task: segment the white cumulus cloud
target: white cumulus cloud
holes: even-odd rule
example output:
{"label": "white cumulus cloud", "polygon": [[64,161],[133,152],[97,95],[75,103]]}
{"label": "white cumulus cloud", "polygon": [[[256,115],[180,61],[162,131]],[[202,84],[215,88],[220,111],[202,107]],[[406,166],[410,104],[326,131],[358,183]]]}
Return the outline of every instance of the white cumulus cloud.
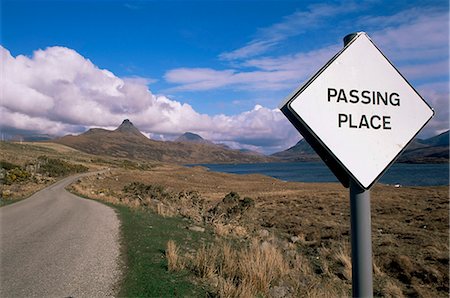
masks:
{"label": "white cumulus cloud", "polygon": [[[124,118],[130,118],[146,135],[161,135],[172,136],[189,131],[200,133],[204,137],[217,142],[231,142],[240,146],[256,148],[263,151],[273,151],[287,147],[298,139],[298,135],[278,110],[271,110],[258,105],[253,110],[232,116],[200,114],[188,104],[179,102],[162,95],[155,95],[147,87],[148,78],[120,78],[107,70],[98,68],[95,64],[72,49],[61,47],[50,47],[44,50],[36,50],[31,57],[20,55],[13,57],[7,49],[0,47],[2,67],[0,106],[0,124],[2,130],[13,129],[58,135],[80,132],[90,127],[101,127],[110,128],[118,126]],[[199,77],[200,82],[205,78]]]}

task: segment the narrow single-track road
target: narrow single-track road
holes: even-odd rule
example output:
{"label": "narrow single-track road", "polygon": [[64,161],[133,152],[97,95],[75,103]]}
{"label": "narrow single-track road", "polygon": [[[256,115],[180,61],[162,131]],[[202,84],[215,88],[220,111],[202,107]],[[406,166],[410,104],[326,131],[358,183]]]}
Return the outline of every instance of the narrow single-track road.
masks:
{"label": "narrow single-track road", "polygon": [[119,221],[113,209],[97,202],[80,198],[67,192],[64,188],[81,175],[66,178],[40,191],[29,198],[20,202],[0,208],[0,297],[98,297],[115,296],[117,282],[120,277],[119,258]]}

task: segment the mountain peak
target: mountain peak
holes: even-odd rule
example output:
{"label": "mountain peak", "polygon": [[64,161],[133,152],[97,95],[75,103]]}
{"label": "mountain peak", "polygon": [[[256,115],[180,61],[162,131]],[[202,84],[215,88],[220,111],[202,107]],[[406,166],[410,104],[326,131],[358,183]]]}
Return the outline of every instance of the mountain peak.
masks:
{"label": "mountain peak", "polygon": [[194,143],[209,144],[213,144],[213,143],[207,140],[203,139],[200,135],[190,132],[185,132],[185,133],[176,139],[175,142],[185,142]]}
{"label": "mountain peak", "polygon": [[132,126],[134,127],[133,123],[128,119],[125,119],[120,126]]}
{"label": "mountain peak", "polygon": [[142,136],[142,134],[133,124],[129,119],[125,119],[122,123],[115,131],[125,133],[129,133]]}
{"label": "mountain peak", "polygon": [[204,140],[200,135],[193,133],[189,132],[185,132],[184,134],[180,136],[177,140],[180,139],[184,139],[193,141],[194,140]]}
{"label": "mountain peak", "polygon": [[319,157],[312,148],[306,141],[304,138],[303,138],[293,146],[283,151],[272,154],[272,156],[288,161],[317,161],[321,159]]}

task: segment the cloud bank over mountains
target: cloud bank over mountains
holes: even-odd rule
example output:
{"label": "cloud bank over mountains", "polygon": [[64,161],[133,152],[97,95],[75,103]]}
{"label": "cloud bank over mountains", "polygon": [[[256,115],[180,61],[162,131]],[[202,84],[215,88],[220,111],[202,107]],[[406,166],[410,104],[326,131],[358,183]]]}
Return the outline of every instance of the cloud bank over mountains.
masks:
{"label": "cloud bank over mountains", "polygon": [[0,126],[6,131],[11,128],[38,133],[61,135],[69,133],[79,133],[90,127],[115,128],[124,118],[129,118],[145,133],[151,137],[163,138],[178,135],[188,131],[196,132],[213,141],[226,143],[232,146],[273,151],[286,147],[286,141],[295,142],[299,135],[278,110],[266,108],[258,105],[252,110],[230,116],[220,114],[216,115],[199,114],[188,104],[178,102],[162,95],[155,95],[147,87],[146,80],[119,78],[109,71],[100,68],[74,50],[63,47],[50,47],[44,50],[36,50],[31,58],[21,55],[14,58],[6,48],[0,48],[3,77],[0,83],[2,91],[0,111]]}

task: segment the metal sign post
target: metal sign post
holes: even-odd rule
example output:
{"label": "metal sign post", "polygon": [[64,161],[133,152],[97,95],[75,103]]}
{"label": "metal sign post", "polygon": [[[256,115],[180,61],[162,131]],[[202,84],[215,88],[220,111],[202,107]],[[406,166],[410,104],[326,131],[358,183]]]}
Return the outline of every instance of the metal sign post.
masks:
{"label": "metal sign post", "polygon": [[373,297],[370,193],[370,189],[394,162],[413,139],[432,117],[435,113],[425,101],[363,31],[347,35],[344,39],[344,47],[308,81],[296,90],[280,104],[280,110],[297,129],[344,186],[350,189],[352,263],[352,289],[354,297]]}
{"label": "metal sign post", "polygon": [[[350,178],[350,198],[351,244],[352,276],[352,297],[373,297],[373,272],[372,251],[371,228],[370,190],[365,190],[357,183]],[[357,34],[353,33],[343,37],[345,47]]]}
{"label": "metal sign post", "polygon": [[363,190],[356,182],[352,181],[350,182],[351,234],[351,249],[352,271],[352,291],[353,297],[372,297],[373,293],[372,271],[373,267],[372,260],[371,223],[370,190]]}

